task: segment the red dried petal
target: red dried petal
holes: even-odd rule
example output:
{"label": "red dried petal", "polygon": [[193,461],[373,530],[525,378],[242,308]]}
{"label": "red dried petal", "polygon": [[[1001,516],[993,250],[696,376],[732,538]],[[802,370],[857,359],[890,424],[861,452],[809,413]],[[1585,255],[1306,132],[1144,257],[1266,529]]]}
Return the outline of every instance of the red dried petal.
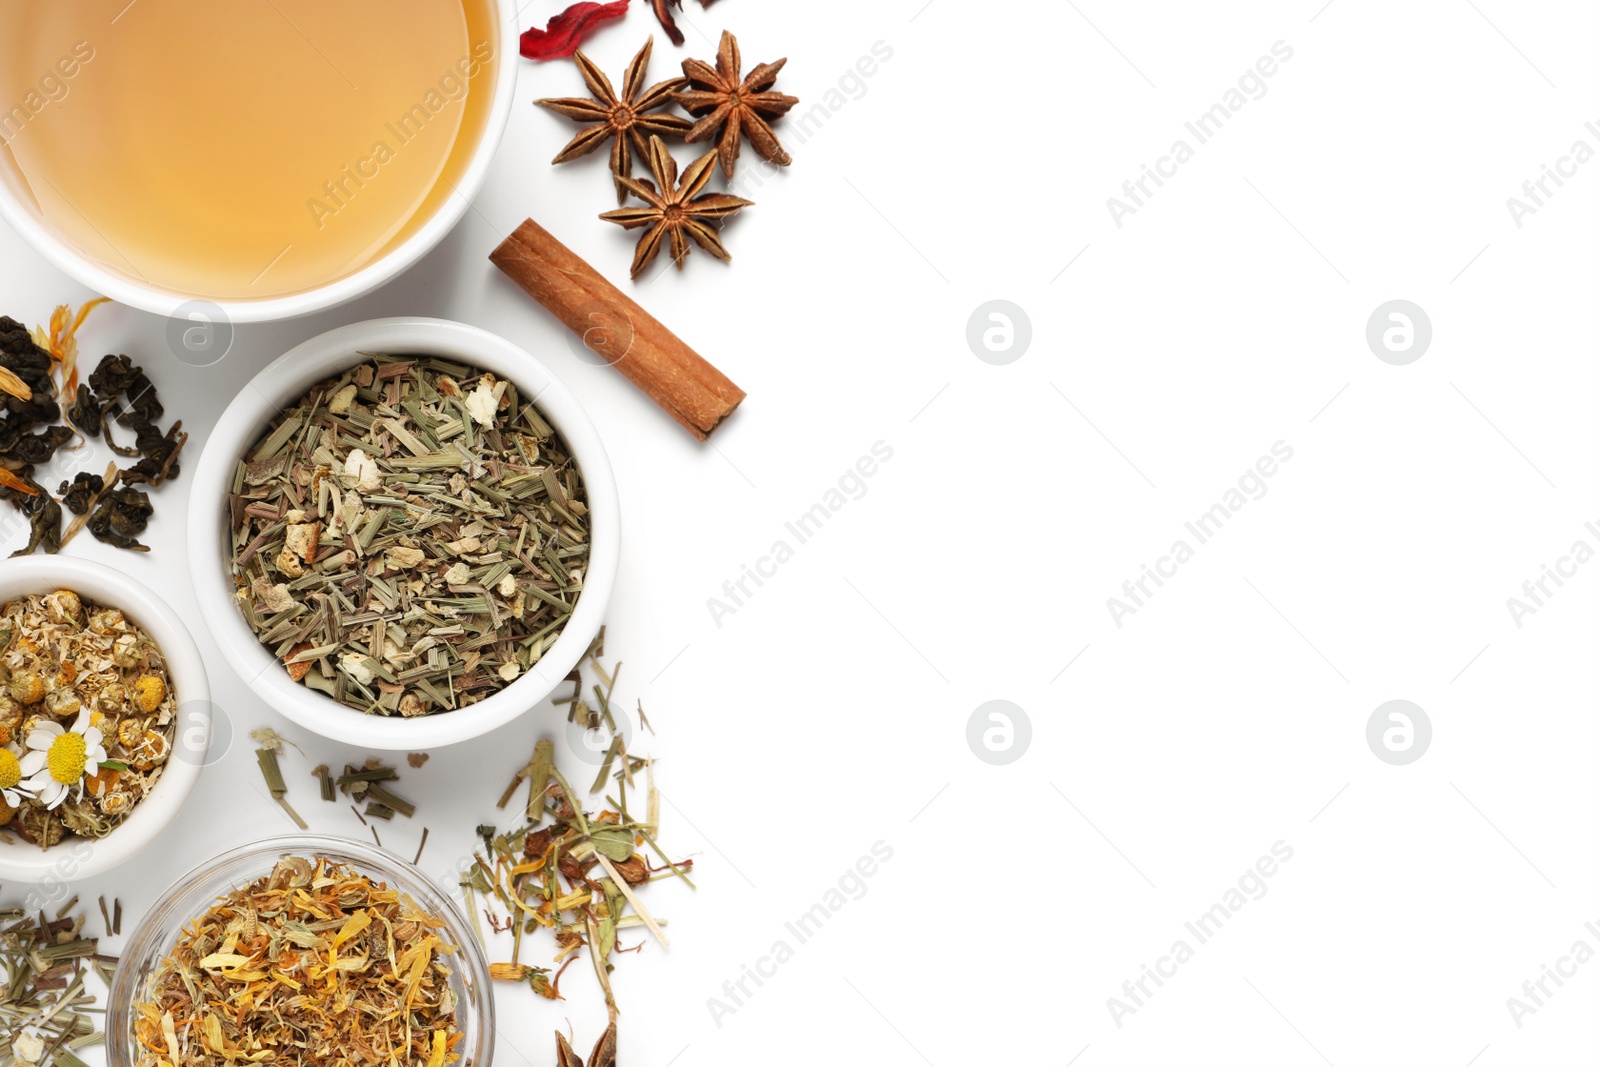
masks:
{"label": "red dried petal", "polygon": [[627,11],[629,0],[615,0],[609,3],[582,2],[573,4],[564,11],[550,19],[545,29],[530,28],[521,35],[520,52],[523,57],[536,60],[545,60],[571,57],[581,43],[603,23],[623,16]]}

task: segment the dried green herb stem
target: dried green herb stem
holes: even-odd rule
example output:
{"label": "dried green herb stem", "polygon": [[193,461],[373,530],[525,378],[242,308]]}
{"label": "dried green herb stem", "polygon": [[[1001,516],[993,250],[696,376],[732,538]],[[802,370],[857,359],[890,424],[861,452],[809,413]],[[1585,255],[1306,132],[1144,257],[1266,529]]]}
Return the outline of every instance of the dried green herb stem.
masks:
{"label": "dried green herb stem", "polygon": [[95,1007],[96,997],[85,988],[85,977],[91,969],[107,984],[116,958],[98,953],[96,940],[81,935],[87,916],[68,916],[65,910],[54,922],[40,914],[29,920],[19,908],[0,911],[0,922],[8,923],[0,933],[0,966],[7,980],[0,987],[0,1022],[10,1041],[5,1063],[53,1063],[62,1067],[71,1067],[82,1062],[70,1051],[101,1043],[105,1036],[97,1030],[93,1016],[104,1010]]}
{"label": "dried green herb stem", "polygon": [[272,797],[303,832],[310,827],[287,800],[287,785],[282,775],[276,752],[271,747],[264,747],[256,750],[257,761]]}
{"label": "dried green herb stem", "polygon": [[[583,665],[602,681],[592,689],[597,704],[592,709],[584,702],[582,685],[555,703],[569,705],[569,714],[592,714],[596,723],[612,732],[614,756],[596,782],[596,790],[613,776],[619,785],[618,800],[605,797],[608,808],[590,814],[554,759],[554,742],[541,738],[531,758],[517,773],[501,801],[504,805],[525,780],[530,790],[526,818],[520,826],[502,833],[488,825],[477,827],[484,846],[460,882],[475,912],[480,896],[493,908],[498,902],[510,920],[505,927],[492,912],[487,912],[491,927],[511,930],[511,962],[492,965],[492,978],[530,983],[537,995],[559,999],[559,973],[552,979],[545,971],[520,962],[527,937],[546,927],[556,939],[554,961],[568,965],[581,953],[588,953],[613,1020],[617,1009],[609,979],[620,930],[642,929],[667,946],[666,923],[647,908],[640,890],[651,882],[676,876],[693,888],[687,873],[693,861],[669,862],[655,841],[659,804],[651,760],[628,755],[620,742],[619,711],[612,707],[617,674],[598,664],[599,640]],[[648,820],[637,819],[627,807],[629,780],[642,769],[647,799]],[[638,846],[646,845],[667,864],[653,868]]]}

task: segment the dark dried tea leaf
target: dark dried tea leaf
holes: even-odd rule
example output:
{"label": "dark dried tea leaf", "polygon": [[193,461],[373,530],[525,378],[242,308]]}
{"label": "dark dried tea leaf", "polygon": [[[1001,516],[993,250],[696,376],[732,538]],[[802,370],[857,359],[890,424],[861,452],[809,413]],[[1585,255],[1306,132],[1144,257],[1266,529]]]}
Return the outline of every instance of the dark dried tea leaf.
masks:
{"label": "dark dried tea leaf", "polygon": [[62,503],[75,515],[83,515],[88,512],[96,496],[101,493],[105,486],[103,477],[88,472],[78,472],[70,484],[63,480],[57,491]]}
{"label": "dark dried tea leaf", "polygon": [[[76,332],[91,310],[106,300],[101,298],[84,303],[75,313],[65,304],[54,311],[48,331],[41,327],[29,332],[13,319],[0,316],[0,498],[14,504],[30,520],[30,538],[16,556],[42,549],[53,554],[86,525],[99,540],[130,550],[148,550],[136,539],[152,513],[147,496],[117,489],[117,483],[158,486],[179,473],[178,457],[188,437],[177,422],[163,434],[157,424],[165,412],[149,377],[125,355],[106,355],[84,385],[78,384]],[[121,473],[113,466],[103,480],[80,472],[71,484],[62,482],[60,504],[32,479],[33,468],[49,462],[78,435],[90,438],[101,434],[114,453],[137,461]],[[134,431],[134,445],[120,445],[112,436],[112,424]],[[81,519],[61,533],[61,502]],[[57,397],[56,377],[62,381],[61,395],[69,405],[64,425]]]}

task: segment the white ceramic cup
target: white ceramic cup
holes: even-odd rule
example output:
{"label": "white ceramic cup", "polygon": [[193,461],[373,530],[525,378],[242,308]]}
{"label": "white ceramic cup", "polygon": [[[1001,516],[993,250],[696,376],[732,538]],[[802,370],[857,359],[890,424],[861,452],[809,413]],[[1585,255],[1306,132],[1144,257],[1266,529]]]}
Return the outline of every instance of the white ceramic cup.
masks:
{"label": "white ceramic cup", "polygon": [[[367,749],[417,751],[473,739],[515,719],[546,700],[581,659],[598,630],[615,581],[619,560],[620,523],[616,484],[603,443],[575,397],[533,356],[505,339],[467,324],[427,318],[388,318],[339,327],[296,346],[260,372],[226,408],[206,444],[191,486],[188,538],[194,587],[205,623],[234,670],[261,699],[301,727],[328,738]],[[583,587],[571,618],[543,657],[506,688],[469,707],[412,718],[368,715],[294,681],[249,627],[234,598],[236,586],[230,571],[229,497],[237,464],[261,438],[269,422],[303,397],[313,384],[336,376],[364,359],[362,353],[436,355],[513,381],[522,397],[532,401],[565,441],[584,482],[590,514],[591,547]]]}
{"label": "white ceramic cup", "polygon": [[117,608],[155,641],[165,659],[169,680],[178,704],[173,750],[157,783],[118,827],[102,839],[69,837],[47,850],[19,841],[0,847],[0,881],[62,884],[99,875],[142,851],[170,824],[194,788],[204,765],[211,735],[212,707],[203,661],[194,640],[175,612],[150,589],[109,566],[61,555],[38,555],[0,563],[0,605],[27,595],[44,595],[65,588],[100,607]]}
{"label": "white ceramic cup", "polygon": [[[494,54],[497,60],[490,104],[477,140],[451,191],[409,238],[356,272],[302,292],[256,300],[227,299],[164,288],[87,255],[43,217],[19,173],[0,156],[0,215],[37,253],[84,285],[121,303],[171,318],[180,308],[198,301],[208,305],[203,315],[208,322],[246,323],[292,318],[342,304],[376,289],[408,269],[438,244],[460,219],[483,184],[507,124],[514,99],[518,63],[517,9],[514,0],[492,0]],[[102,165],[115,168],[116,161],[108,158]]]}

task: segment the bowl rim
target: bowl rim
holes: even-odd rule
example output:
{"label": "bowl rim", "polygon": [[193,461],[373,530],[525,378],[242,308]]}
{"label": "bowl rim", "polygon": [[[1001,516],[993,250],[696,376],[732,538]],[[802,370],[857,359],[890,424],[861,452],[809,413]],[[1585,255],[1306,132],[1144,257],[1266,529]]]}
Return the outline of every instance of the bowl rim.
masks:
{"label": "bowl rim", "polygon": [[0,181],[0,216],[36,251],[56,267],[84,285],[120,303],[170,318],[184,305],[198,302],[221,310],[224,321],[238,324],[289,319],[339,306],[375,290],[407,270],[429,252],[455,227],[483,186],[504,135],[514,103],[518,63],[513,43],[517,40],[517,10],[515,0],[487,0],[493,6],[498,64],[491,103],[481,136],[460,179],[430,217],[408,239],[368,265],[342,278],[299,292],[256,300],[220,299],[170,289],[143,282],[107,268],[79,250],[48,226],[19,199],[13,181]]}
{"label": "bowl rim", "polygon": [[[616,579],[620,555],[620,517],[615,478],[601,437],[578,400],[541,361],[513,342],[481,328],[454,321],[421,317],[390,317],[340,326],[295,345],[252,378],[222,413],[204,447],[191,484],[188,520],[188,541],[192,582],[203,620],[235,673],[269,706],[299,726],[334,741],[384,751],[418,750],[469,741],[512,721],[544,701],[580,662],[601,625]],[[233,602],[233,580],[229,574],[227,512],[219,503],[230,493],[234,464],[258,439],[266,422],[318,381],[334,376],[369,352],[435,354],[462,361],[512,380],[564,439],[584,481],[590,513],[590,553],[583,588],[570,620],[540,660],[504,689],[467,708],[415,718],[375,716],[348,707],[292,680],[254,634]]]}
{"label": "bowl rim", "polygon": [[[36,556],[7,561],[0,569],[0,604],[30,593],[45,594],[65,587],[100,606],[119,609],[154,639],[161,650],[172,685],[179,698],[173,751],[157,784],[118,827],[102,839],[74,838],[42,851],[20,841],[0,849],[0,878],[33,884],[66,883],[97,876],[132,858],[165,831],[184,807],[204,767],[212,733],[213,707],[203,659],[194,639],[176,612],[152,589],[123,572],[98,562],[71,556]],[[177,757],[180,742],[192,757]]]}
{"label": "bowl rim", "polygon": [[[310,859],[320,855],[338,859],[341,852],[358,871],[373,881],[406,882],[390,885],[426,907],[445,911],[441,916],[452,928],[477,995],[475,1027],[481,1038],[481,1058],[474,1067],[486,1067],[491,1063],[497,1038],[495,996],[485,949],[456,900],[419,867],[387,848],[333,834],[298,833],[270,836],[231,848],[197,864],[170,883],[137,921],[119,956],[124,962],[115,969],[106,1000],[106,1058],[109,1066],[130,1065],[136,1061],[124,1038],[132,1022],[132,1009],[147,971],[127,964],[147,952],[165,954],[165,946],[154,942],[164,928],[175,937],[182,931],[168,920],[185,900],[199,890],[200,882],[242,861],[299,855]],[[214,900],[208,895],[198,906],[209,907]],[[186,922],[195,916],[182,915],[179,922]]]}

